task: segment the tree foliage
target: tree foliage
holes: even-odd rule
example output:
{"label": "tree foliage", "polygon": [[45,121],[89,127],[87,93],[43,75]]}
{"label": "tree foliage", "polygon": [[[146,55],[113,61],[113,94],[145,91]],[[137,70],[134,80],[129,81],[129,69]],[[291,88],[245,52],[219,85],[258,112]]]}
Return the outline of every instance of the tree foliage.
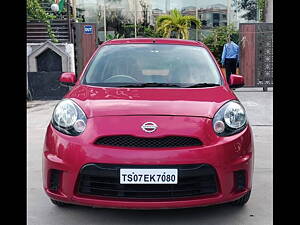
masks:
{"label": "tree foliage", "polygon": [[118,33],[114,34],[107,34],[106,37],[107,42],[108,40],[119,39],[124,38],[124,35],[121,35]]}
{"label": "tree foliage", "polygon": [[[106,13],[106,25],[108,29],[112,29],[116,31],[117,31],[116,35],[118,34],[121,36],[127,36],[128,30],[125,26],[130,23],[130,20],[126,17],[123,14],[120,8],[115,10],[108,10]],[[98,10],[98,23],[100,24],[103,19],[104,14],[103,13],[100,7]],[[110,36],[109,39],[111,38]]]}
{"label": "tree foliage", "polygon": [[238,11],[245,10],[246,12],[245,14],[241,16],[243,18],[249,20],[256,20],[257,18],[257,0],[233,0],[233,1],[232,5],[237,8]]}
{"label": "tree foliage", "polygon": [[34,19],[42,22],[46,24],[49,37],[50,37],[53,42],[58,42],[51,28],[51,24],[50,22],[51,20],[57,18],[53,15],[51,15],[44,10],[41,6],[39,0],[27,0],[26,11],[27,9],[27,19]]}
{"label": "tree foliage", "polygon": [[196,27],[200,29],[201,27],[201,21],[195,17],[193,16],[183,16],[180,12],[179,10],[175,9],[170,11],[170,15],[162,15],[158,17],[156,21],[157,25],[157,32],[162,32],[163,37],[170,38],[173,32],[175,33],[177,38],[180,39],[188,39],[189,37],[189,30],[193,22],[196,26]]}

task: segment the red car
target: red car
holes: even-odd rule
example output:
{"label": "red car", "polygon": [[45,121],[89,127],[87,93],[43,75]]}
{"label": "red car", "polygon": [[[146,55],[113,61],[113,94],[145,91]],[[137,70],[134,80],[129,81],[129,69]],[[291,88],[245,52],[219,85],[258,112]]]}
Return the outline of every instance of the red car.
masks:
{"label": "red car", "polygon": [[250,197],[253,168],[253,135],[243,107],[231,89],[244,86],[243,76],[231,75],[229,85],[224,77],[214,57],[204,44],[194,41],[167,39],[142,38],[113,40],[103,43],[94,53],[78,80],[74,73],[62,73],[59,82],[74,86],[56,106],[46,133],[43,156],[43,173],[44,189],[53,203],[60,206],[74,204],[97,207],[143,209],[181,208],[203,206],[230,202],[235,205],[244,205]]}

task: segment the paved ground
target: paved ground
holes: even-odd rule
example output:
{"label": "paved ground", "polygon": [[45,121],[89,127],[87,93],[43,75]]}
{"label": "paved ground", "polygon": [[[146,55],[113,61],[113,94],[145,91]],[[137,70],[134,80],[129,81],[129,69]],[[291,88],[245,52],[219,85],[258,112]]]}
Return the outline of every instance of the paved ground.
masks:
{"label": "paved ground", "polygon": [[124,210],[110,209],[98,209],[80,206],[74,206],[67,208],[59,208],[51,204],[47,197],[44,193],[42,187],[41,160],[44,137],[46,128],[50,119],[53,108],[57,101],[37,101],[29,102],[27,107],[27,219],[28,225],[116,225],[120,224],[129,225],[138,225],[143,224],[150,225],[175,225],[180,224],[193,225],[273,225],[273,202],[272,198],[273,194],[273,138],[273,95],[272,91],[264,92],[260,89],[248,89],[244,88],[236,90],[236,94],[244,105],[247,111],[249,120],[252,126],[255,137],[255,167],[252,196],[246,206],[242,208],[237,208],[225,205],[199,208],[155,211]]}

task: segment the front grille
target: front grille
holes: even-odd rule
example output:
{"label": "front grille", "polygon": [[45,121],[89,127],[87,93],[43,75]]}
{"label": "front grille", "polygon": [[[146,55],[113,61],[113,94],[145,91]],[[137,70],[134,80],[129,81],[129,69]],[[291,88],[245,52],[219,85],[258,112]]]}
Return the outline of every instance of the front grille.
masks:
{"label": "front grille", "polygon": [[113,146],[121,147],[140,148],[170,148],[179,147],[198,146],[202,145],[201,141],[199,139],[190,137],[176,136],[169,136],[158,138],[148,138],[136,137],[128,135],[123,135],[119,136],[108,136],[99,138],[99,139],[94,143],[98,145]]}
{"label": "front grille", "polygon": [[[121,165],[99,164],[86,164],[81,170],[78,178],[77,189],[79,194],[94,196],[123,198],[134,199],[174,199],[179,198],[200,196],[217,193],[217,176],[214,168],[206,164],[188,165],[162,165],[158,166],[148,165]],[[120,184],[120,168],[178,168],[178,184]]]}

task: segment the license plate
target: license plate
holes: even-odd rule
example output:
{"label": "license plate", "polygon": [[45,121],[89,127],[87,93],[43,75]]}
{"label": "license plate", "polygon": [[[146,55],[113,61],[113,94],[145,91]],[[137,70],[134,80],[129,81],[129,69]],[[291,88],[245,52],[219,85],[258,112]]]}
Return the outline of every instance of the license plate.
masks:
{"label": "license plate", "polygon": [[120,169],[120,184],[177,184],[177,178],[178,170],[176,169]]}

